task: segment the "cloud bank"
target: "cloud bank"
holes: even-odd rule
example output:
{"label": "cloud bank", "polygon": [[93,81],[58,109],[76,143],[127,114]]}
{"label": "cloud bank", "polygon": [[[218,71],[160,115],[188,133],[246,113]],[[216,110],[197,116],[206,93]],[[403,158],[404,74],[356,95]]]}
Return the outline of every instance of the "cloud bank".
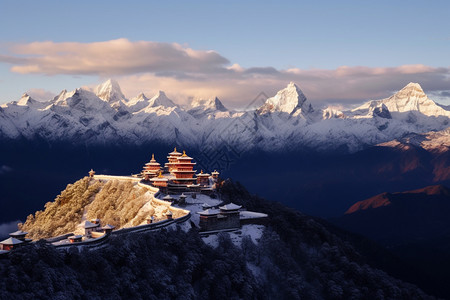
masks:
{"label": "cloud bank", "polygon": [[146,41],[130,41],[126,39],[118,39],[109,41],[88,43],[68,42],[59,43],[50,41],[16,44],[10,45],[6,52],[0,55],[0,62],[11,64],[11,72],[23,74],[66,75],[96,75],[101,78],[114,77],[120,81],[123,90],[130,98],[142,91],[150,95],[158,90],[165,90],[175,99],[186,99],[190,97],[210,97],[217,96],[233,107],[237,107],[250,101],[262,91],[270,96],[293,80],[298,84],[310,100],[325,103],[354,103],[369,99],[377,99],[387,96],[411,82],[419,82],[427,93],[444,95],[449,90],[450,76],[450,67],[439,68],[416,64],[387,67],[342,66],[334,70],[318,69],[304,69],[294,68],[282,70],[269,66],[260,66],[244,68],[212,50],[195,50],[181,44]]}

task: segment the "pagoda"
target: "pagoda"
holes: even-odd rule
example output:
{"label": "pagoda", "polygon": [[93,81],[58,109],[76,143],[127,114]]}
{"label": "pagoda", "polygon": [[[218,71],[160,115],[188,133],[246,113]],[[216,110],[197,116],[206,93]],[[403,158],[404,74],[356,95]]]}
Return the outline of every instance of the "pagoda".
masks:
{"label": "pagoda", "polygon": [[175,147],[173,152],[169,153],[169,156],[167,156],[168,160],[168,163],[165,164],[165,166],[170,173],[172,173],[172,171],[176,169],[176,165],[180,156],[182,156],[182,153],[178,152],[176,148],[177,147]]}
{"label": "pagoda", "polygon": [[192,185],[196,183],[196,179],[193,177],[197,171],[193,169],[196,164],[192,162],[192,158],[186,155],[184,150],[182,155],[177,157],[177,162],[173,166],[173,170],[170,172],[176,177],[171,181],[175,184],[188,185]]}
{"label": "pagoda", "polygon": [[167,187],[168,181],[168,179],[162,176],[162,172],[160,170],[159,176],[151,179],[150,180],[153,186],[160,187]]}
{"label": "pagoda", "polygon": [[142,174],[145,180],[146,179],[147,180],[156,176],[159,172],[161,168],[160,164],[155,160],[154,155],[153,153],[150,162],[146,163],[143,169]]}

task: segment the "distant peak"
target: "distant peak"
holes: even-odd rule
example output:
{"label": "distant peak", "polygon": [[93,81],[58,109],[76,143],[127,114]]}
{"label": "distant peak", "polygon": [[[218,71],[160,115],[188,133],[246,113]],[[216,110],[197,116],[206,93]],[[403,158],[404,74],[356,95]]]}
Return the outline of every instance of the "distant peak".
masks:
{"label": "distant peak", "polygon": [[258,111],[262,113],[271,112],[277,111],[291,114],[301,108],[303,113],[307,113],[313,111],[312,107],[309,103],[305,107],[305,102],[308,102],[306,97],[298,86],[294,82],[290,82],[287,87],[277,92],[275,96],[268,99],[265,103]]}
{"label": "distant peak", "polygon": [[152,107],[162,106],[167,107],[172,107],[177,106],[172,100],[168,98],[164,91],[159,90],[154,97],[152,97],[149,101],[149,106]]}
{"label": "distant peak", "polygon": [[206,110],[210,109],[211,110],[227,111],[228,110],[219,99],[218,97],[213,97],[215,98],[206,99],[202,99],[200,98],[192,100],[191,104],[190,105],[192,108],[201,107]]}
{"label": "distant peak", "polygon": [[101,99],[108,102],[114,102],[119,101],[125,99],[125,97],[122,92],[119,84],[116,80],[112,79],[109,79],[104,82],[96,87],[94,90],[95,94]]}
{"label": "distant peak", "polygon": [[17,103],[20,106],[26,106],[31,104],[37,101],[32,98],[25,92]]}

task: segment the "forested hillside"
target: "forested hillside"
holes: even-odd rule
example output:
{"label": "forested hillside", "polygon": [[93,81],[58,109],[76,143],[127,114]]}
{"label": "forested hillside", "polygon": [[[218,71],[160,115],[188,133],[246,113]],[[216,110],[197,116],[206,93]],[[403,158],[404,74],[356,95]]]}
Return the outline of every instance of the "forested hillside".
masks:
{"label": "forested hillside", "polygon": [[[38,211],[33,215],[29,215],[26,221],[21,227],[22,230],[29,232],[29,237],[35,239],[46,238],[72,232],[76,230],[78,225],[82,222],[83,218],[87,220],[98,218],[102,220],[102,224],[110,224],[114,226],[118,229],[128,224],[132,226],[138,225],[151,215],[155,214],[155,209],[151,207],[146,211],[146,214],[138,213],[144,204],[149,201],[151,196],[147,194],[147,190],[138,186],[134,183],[127,181],[109,180],[107,182],[86,177],[72,184],[67,185],[66,189],[61,192],[53,202],[46,203],[44,211]],[[163,213],[158,211],[160,215]]]}
{"label": "forested hillside", "polygon": [[278,204],[269,202],[248,194],[242,186],[226,181],[221,190],[222,197],[245,205],[249,209],[258,209],[270,214],[269,222],[261,238],[256,244],[249,238],[244,238],[240,246],[234,245],[226,233],[219,236],[219,245],[215,248],[205,244],[194,228],[187,232],[180,229],[114,236],[104,248],[90,251],[84,250],[80,251],[75,247],[65,252],[58,252],[51,246],[41,243],[34,244],[12,252],[9,259],[0,260],[0,298],[38,298],[75,299],[98,298],[117,299],[122,298],[145,299],[324,299],[426,299],[431,298],[414,286],[394,278],[366,264],[366,259],[348,242],[341,239],[312,218]]}

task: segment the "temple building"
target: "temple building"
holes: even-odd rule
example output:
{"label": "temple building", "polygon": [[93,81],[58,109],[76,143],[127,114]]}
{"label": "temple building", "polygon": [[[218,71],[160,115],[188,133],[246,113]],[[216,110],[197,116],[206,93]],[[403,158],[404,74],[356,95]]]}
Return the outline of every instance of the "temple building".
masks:
{"label": "temple building", "polygon": [[178,152],[175,147],[173,152],[169,153],[168,157],[167,155],[168,161],[165,165],[165,169],[166,168],[168,172],[172,173],[173,170],[176,169],[176,165],[178,162],[178,157],[179,157],[183,154],[179,152]]}
{"label": "temple building", "polygon": [[161,171],[160,170],[159,176],[151,179],[150,180],[153,186],[159,187],[163,187],[163,188],[167,187],[168,183],[168,179],[164,177],[163,176]]}
{"label": "temple building", "polygon": [[181,156],[177,157],[177,161],[174,168],[171,172],[175,177],[172,181],[177,184],[193,184],[197,181],[196,180],[193,176],[195,175],[196,170],[192,170],[196,164],[192,162],[193,158],[186,155],[185,151],[184,150]]}
{"label": "temple building", "polygon": [[199,226],[202,231],[210,231],[227,229],[240,228],[240,215],[239,209],[241,209],[241,206],[232,203],[219,207],[219,209],[207,209],[197,213],[200,215],[200,219]]}
{"label": "temple building", "polygon": [[0,242],[0,250],[5,250],[9,251],[23,244],[24,244],[24,242],[15,238],[11,237],[7,239]]}
{"label": "temple building", "polygon": [[211,174],[213,179],[217,180],[219,175],[219,172],[216,170],[214,170]]}
{"label": "temple building", "polygon": [[202,169],[201,172],[198,174],[196,174],[197,179],[197,183],[201,186],[209,186],[209,180],[210,174],[206,173],[205,172],[204,174]]}
{"label": "temple building", "polygon": [[84,225],[83,223],[83,227],[85,230],[85,236],[90,236],[92,232],[96,231],[100,226],[100,224],[95,224],[89,221],[85,221]]}
{"label": "temple building", "polygon": [[168,183],[169,191],[176,193],[180,193],[189,190],[198,186],[196,183],[197,179],[193,177],[197,171],[193,169],[196,164],[192,162],[193,158],[188,156],[184,150],[182,155],[176,157],[176,162],[173,158],[172,162],[169,162],[169,166],[170,172],[174,177]]}
{"label": "temple building", "polygon": [[110,234],[113,230],[114,228],[115,230],[115,226],[108,224],[100,228],[105,234]]}
{"label": "temple building", "polygon": [[145,181],[149,180],[153,186],[158,187],[164,194],[180,194],[184,192],[188,192],[191,193],[193,198],[195,197],[195,193],[200,192],[206,194],[210,194],[214,192],[219,173],[215,171],[210,175],[202,170],[198,175],[194,169],[196,164],[193,160],[193,158],[188,156],[184,150],[183,153],[178,152],[175,146],[174,151],[167,154],[168,161],[164,166],[164,172],[161,171],[160,164],[156,162],[153,154],[151,161],[145,165],[144,169],[141,173]]}
{"label": "temple building", "polygon": [[75,243],[82,242],[82,235],[71,235],[73,236],[69,236],[68,239],[70,243]]}
{"label": "temple building", "polygon": [[28,233],[21,230],[18,230],[18,231],[11,233],[8,235],[12,238],[14,238],[23,242],[29,242],[33,241],[31,239],[27,239],[26,236]]}
{"label": "temple building", "polygon": [[151,178],[155,177],[160,173],[161,167],[159,163],[155,160],[154,155],[153,153],[150,162],[146,163],[141,173],[144,179],[147,180]]}

